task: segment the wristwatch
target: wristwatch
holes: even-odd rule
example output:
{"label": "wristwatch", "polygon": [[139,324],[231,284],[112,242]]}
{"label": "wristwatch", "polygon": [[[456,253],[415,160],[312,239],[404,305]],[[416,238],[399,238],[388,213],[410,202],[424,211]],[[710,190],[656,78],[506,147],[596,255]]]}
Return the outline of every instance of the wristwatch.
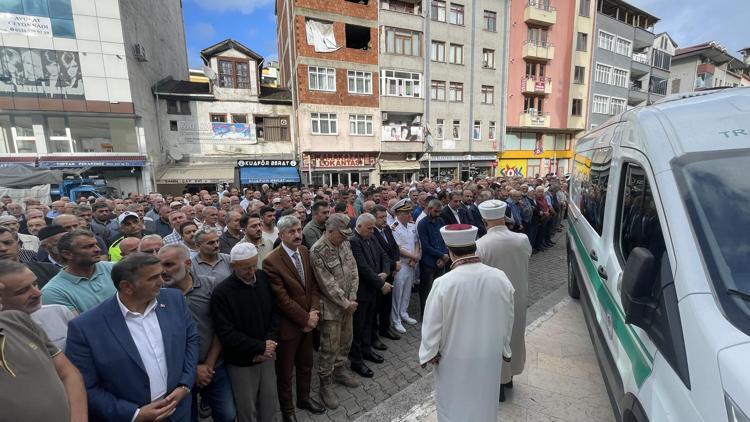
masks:
{"label": "wristwatch", "polygon": [[187,385],[183,384],[179,384],[178,383],[177,388],[181,388],[185,390],[188,394],[191,393],[191,390]]}

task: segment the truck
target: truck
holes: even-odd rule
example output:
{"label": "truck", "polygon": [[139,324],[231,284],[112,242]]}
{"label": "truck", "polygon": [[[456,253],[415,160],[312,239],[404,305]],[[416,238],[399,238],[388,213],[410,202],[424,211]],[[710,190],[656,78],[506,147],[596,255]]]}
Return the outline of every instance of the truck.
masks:
{"label": "truck", "polygon": [[51,169],[42,169],[20,164],[15,164],[0,168],[0,196],[8,195],[16,202],[20,203],[23,199],[31,197],[38,199],[42,204],[48,204],[63,197],[67,197],[74,202],[82,195],[88,196],[112,198],[116,196],[116,190],[106,184],[106,180],[96,176],[86,175],[84,171],[59,170]]}

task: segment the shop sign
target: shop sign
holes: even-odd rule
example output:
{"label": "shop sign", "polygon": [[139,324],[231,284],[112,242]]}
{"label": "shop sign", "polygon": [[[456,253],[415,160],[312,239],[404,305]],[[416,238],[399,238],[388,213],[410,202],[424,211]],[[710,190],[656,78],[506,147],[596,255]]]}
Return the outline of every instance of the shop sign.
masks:
{"label": "shop sign", "polygon": [[349,167],[374,167],[376,162],[376,158],[374,155],[353,153],[345,154],[335,154],[327,154],[305,155],[304,158],[304,166],[309,168],[312,163],[312,168],[326,168]]}
{"label": "shop sign", "polygon": [[53,36],[51,23],[51,19],[48,17],[24,15],[8,13],[0,13],[0,32],[16,34],[27,36],[46,36],[51,37]]}
{"label": "shop sign", "polygon": [[499,175],[502,177],[525,177],[527,161],[525,160],[501,160],[499,163]]}
{"label": "shop sign", "polygon": [[63,167],[68,168],[91,167],[142,167],[146,164],[144,160],[119,160],[113,161],[81,160],[62,160],[64,161],[53,160],[49,161],[41,160],[39,162],[39,167],[54,168],[58,168]]}
{"label": "shop sign", "polygon": [[540,80],[535,82],[535,91],[538,92],[544,92],[545,88],[545,82],[544,80]]}
{"label": "shop sign", "polygon": [[237,160],[237,166],[240,167],[296,167],[297,165],[296,160],[276,160],[254,159],[249,160]]}

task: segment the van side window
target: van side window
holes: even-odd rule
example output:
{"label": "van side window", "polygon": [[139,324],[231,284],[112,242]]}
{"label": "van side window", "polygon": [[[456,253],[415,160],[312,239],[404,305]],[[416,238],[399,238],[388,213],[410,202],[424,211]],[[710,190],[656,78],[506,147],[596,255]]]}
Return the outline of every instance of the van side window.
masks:
{"label": "van side window", "polygon": [[605,208],[612,153],[611,146],[577,153],[575,157],[575,165],[573,177],[573,185],[571,191],[571,199],[577,206],[583,216],[601,237],[602,232],[604,212]]}
{"label": "van side window", "polygon": [[623,170],[624,174],[620,188],[621,202],[621,208],[618,213],[619,239],[618,253],[623,264],[627,261],[631,251],[637,247],[647,248],[657,260],[661,259],[665,250],[665,244],[652,192],[643,168],[634,164],[626,164]]}

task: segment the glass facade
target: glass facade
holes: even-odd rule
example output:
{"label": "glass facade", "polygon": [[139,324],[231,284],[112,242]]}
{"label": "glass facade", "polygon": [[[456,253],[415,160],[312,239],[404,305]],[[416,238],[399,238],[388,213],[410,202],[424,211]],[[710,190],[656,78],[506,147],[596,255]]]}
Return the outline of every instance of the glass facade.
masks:
{"label": "glass facade", "polygon": [[51,23],[51,30],[54,37],[75,38],[75,32],[71,4],[71,0],[2,0],[0,3],[0,12],[49,18]]}

